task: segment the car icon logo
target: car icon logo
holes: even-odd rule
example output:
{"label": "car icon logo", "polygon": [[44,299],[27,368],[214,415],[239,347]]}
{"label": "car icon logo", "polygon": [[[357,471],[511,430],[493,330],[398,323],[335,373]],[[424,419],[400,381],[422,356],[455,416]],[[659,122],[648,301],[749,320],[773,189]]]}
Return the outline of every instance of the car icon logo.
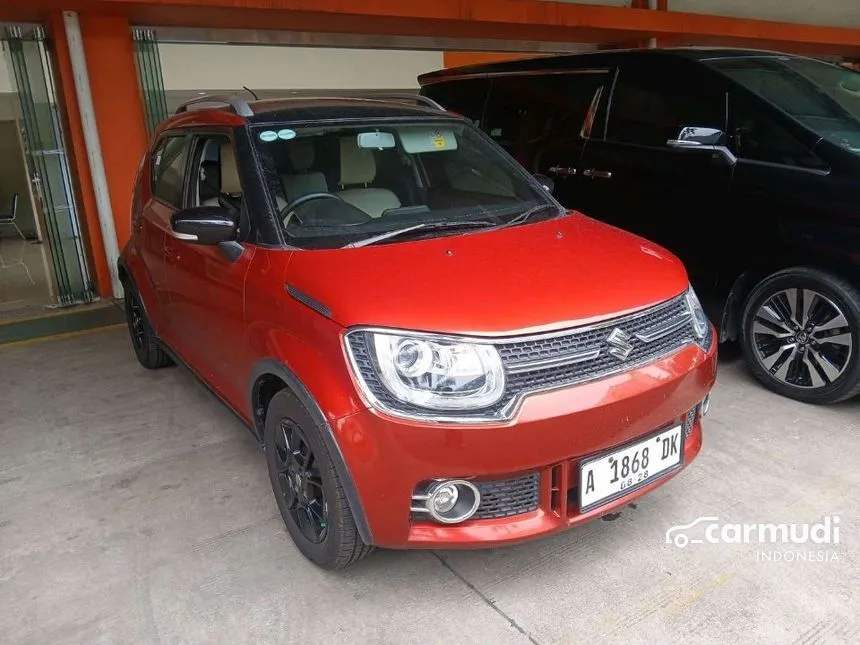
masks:
{"label": "car icon logo", "polygon": [[700,538],[691,538],[689,533],[691,529],[701,524],[718,522],[720,518],[709,516],[707,517],[700,517],[688,524],[674,526],[667,530],[664,541],[668,544],[672,544],[676,547],[682,549],[686,547],[690,544],[700,544],[704,541]]}
{"label": "car icon logo", "polygon": [[614,357],[620,361],[625,361],[633,350],[634,348],[630,342],[630,335],[619,328],[614,328],[606,338],[606,343],[610,346],[609,353]]}

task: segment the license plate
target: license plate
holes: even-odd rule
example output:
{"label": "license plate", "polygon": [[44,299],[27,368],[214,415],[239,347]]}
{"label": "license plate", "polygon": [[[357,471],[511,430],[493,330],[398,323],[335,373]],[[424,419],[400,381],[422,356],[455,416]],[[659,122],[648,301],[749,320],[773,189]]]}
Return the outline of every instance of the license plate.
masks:
{"label": "license plate", "polygon": [[681,464],[683,453],[683,433],[682,426],[678,425],[623,448],[600,455],[581,463],[579,476],[580,512],[585,511],[624,495],[674,469]]}

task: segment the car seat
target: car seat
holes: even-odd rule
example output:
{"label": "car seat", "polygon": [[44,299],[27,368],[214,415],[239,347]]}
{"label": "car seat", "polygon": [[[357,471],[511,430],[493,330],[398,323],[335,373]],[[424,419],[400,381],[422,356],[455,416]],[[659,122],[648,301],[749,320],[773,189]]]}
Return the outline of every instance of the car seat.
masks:
{"label": "car seat", "polygon": [[224,139],[220,144],[220,194],[203,201],[200,205],[213,206],[221,205],[219,199],[223,198],[237,206],[242,198],[242,189],[235,157],[233,150],[232,143],[229,139]]}
{"label": "car seat", "polygon": [[358,208],[374,218],[380,217],[386,210],[400,208],[401,202],[395,193],[388,189],[368,186],[376,178],[376,161],[372,150],[359,148],[355,136],[340,138],[340,185],[341,189],[337,194],[346,202]]}
{"label": "car seat", "polygon": [[315,151],[313,143],[309,140],[295,140],[288,145],[288,153],[294,174],[285,174],[281,176],[287,199],[291,202],[305,195],[322,192],[328,192],[328,185],[324,173],[310,171],[315,161]]}

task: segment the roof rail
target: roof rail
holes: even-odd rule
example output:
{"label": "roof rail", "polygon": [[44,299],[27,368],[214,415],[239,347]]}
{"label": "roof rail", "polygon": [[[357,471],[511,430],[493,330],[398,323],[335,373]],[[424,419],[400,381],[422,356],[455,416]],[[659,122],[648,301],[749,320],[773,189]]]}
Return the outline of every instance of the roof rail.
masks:
{"label": "roof rail", "polygon": [[426,96],[418,94],[400,93],[383,93],[381,94],[371,94],[366,97],[370,99],[402,101],[411,101],[441,111],[446,111],[444,107],[435,101]]}
{"label": "roof rail", "polygon": [[204,103],[213,103],[229,105],[236,114],[243,117],[250,117],[255,114],[249,105],[244,99],[233,96],[222,96],[206,95],[193,98],[184,102],[177,108],[176,114],[188,111],[189,106]]}

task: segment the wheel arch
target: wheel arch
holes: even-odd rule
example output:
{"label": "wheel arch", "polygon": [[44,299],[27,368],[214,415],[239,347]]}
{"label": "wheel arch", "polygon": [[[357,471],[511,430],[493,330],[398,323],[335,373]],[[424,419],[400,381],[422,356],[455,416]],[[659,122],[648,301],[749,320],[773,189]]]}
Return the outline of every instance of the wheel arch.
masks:
{"label": "wheel arch", "polygon": [[751,266],[735,277],[729,290],[722,314],[720,328],[720,342],[738,340],[740,336],[740,328],[744,305],[748,297],[758,284],[773,274],[786,269],[803,267],[825,271],[860,284],[860,265],[842,256],[829,256],[821,253],[802,252],[779,259],[765,260]]}
{"label": "wheel arch", "polygon": [[329,423],[319,404],[301,380],[288,366],[274,358],[264,358],[257,362],[251,371],[248,387],[248,399],[252,422],[252,431],[262,446],[268,405],[274,395],[285,389],[291,392],[311,417],[325,443],[346,494],[360,536],[366,545],[373,545],[372,536],[357,488]]}

